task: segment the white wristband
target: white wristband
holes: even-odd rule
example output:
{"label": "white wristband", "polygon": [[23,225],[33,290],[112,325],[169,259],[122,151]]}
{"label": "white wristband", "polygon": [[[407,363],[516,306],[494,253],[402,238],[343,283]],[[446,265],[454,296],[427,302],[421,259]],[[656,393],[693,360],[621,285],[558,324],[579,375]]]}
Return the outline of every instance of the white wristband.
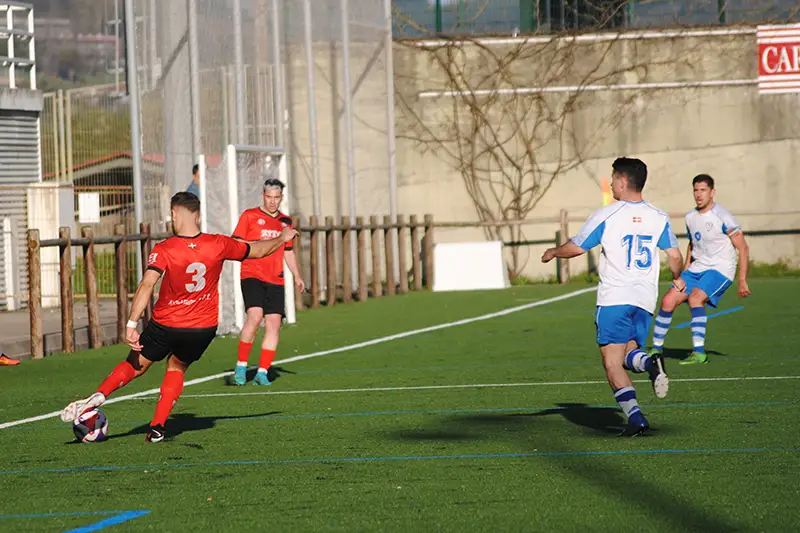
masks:
{"label": "white wristband", "polygon": [[127,327],[129,328],[136,329],[138,326],[138,321],[129,320],[127,323]]}

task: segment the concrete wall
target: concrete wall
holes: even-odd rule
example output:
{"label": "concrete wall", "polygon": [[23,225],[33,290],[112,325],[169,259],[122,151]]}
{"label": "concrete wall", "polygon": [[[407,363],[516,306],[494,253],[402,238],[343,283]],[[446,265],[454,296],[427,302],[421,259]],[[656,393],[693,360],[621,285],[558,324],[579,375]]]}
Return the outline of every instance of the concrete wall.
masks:
{"label": "concrete wall", "polygon": [[[539,97],[509,97],[501,102],[521,104],[544,103],[557,111],[569,104],[561,142],[544,128],[535,162],[543,172],[564,166],[528,217],[557,216],[562,208],[581,218],[601,206],[600,178],[610,178],[610,164],[616,156],[640,157],[648,164],[650,175],[645,192],[647,200],[670,213],[683,213],[692,207],[691,178],[698,173],[709,173],[718,180],[718,201],[735,214],[800,209],[798,95],[759,95],[754,81],[757,75],[755,34],[746,30],[743,34],[615,39],[581,43],[537,41],[521,46],[516,42],[465,44],[456,54],[461,85],[475,89],[496,89],[626,84],[629,88],[583,92],[577,99],[564,91]],[[405,43],[394,44],[398,140],[396,157],[400,214],[432,213],[437,221],[475,221],[479,218],[461,173],[438,144],[410,139],[421,124],[440,135],[466,122],[452,96],[424,97],[424,92],[452,89],[452,83],[433,54],[445,54],[447,49],[428,50]],[[323,214],[347,215],[347,178],[342,126],[338,112],[341,108],[340,58],[334,47],[319,47],[315,52]],[[355,140],[359,215],[388,214],[388,183],[385,128],[385,88],[379,76],[369,72],[357,96]],[[305,65],[299,48],[287,70],[291,125],[292,173],[297,203],[303,216],[312,213]],[[751,239],[752,256],[755,260],[800,262],[800,237],[755,237]],[[741,216],[745,230],[800,228],[800,215]],[[524,275],[543,278],[555,273],[554,266],[543,267],[538,260],[545,246],[523,248]],[[436,230],[437,241],[484,240],[482,229]],[[523,229],[527,240],[553,237],[557,224],[536,224]],[[374,51],[374,45],[353,44],[354,64],[363,66]],[[677,83],[722,83],[711,87],[656,88],[649,84]],[[501,77],[493,73],[493,61],[513,56]],[[571,261],[573,273],[585,269],[585,258]],[[673,225],[682,232],[683,219],[673,218]],[[497,102],[489,114],[502,117]],[[577,233],[579,222],[571,222],[570,234]],[[356,80],[361,71],[355,66],[351,73]]]}

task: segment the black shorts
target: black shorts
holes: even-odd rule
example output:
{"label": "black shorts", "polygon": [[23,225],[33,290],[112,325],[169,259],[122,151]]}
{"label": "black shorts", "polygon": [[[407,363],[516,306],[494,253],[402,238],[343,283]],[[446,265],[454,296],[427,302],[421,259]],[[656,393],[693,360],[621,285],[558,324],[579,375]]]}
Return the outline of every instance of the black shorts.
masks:
{"label": "black shorts", "polygon": [[264,315],[277,314],[285,317],[285,297],[284,286],[268,283],[255,278],[246,278],[241,281],[241,286],[245,308],[259,307],[263,309]]}
{"label": "black shorts", "polygon": [[167,327],[151,320],[140,336],[140,343],[142,347],[141,354],[144,358],[154,362],[161,361],[173,353],[179,360],[188,365],[200,359],[203,354],[215,337],[217,328],[189,328],[185,329]]}

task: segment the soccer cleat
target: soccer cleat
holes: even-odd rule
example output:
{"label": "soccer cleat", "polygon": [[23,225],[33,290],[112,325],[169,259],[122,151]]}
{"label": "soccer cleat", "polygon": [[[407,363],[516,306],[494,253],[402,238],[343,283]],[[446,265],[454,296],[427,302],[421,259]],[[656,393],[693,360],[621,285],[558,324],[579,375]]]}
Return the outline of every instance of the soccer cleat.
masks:
{"label": "soccer cleat", "polygon": [[96,392],[85,399],[74,401],[61,411],[60,416],[63,422],[72,422],[77,419],[80,415],[89,410],[101,406],[106,400],[106,396],[99,392]]}
{"label": "soccer cleat", "polygon": [[247,380],[246,375],[247,368],[244,366],[236,366],[235,372],[233,380],[234,384],[240,386],[246,385]]}
{"label": "soccer cleat", "polygon": [[652,357],[658,356],[662,356],[663,354],[663,349],[658,347],[653,347],[648,351],[648,355]]}
{"label": "soccer cleat", "polygon": [[258,372],[255,377],[253,381],[253,385],[264,386],[268,386],[272,384],[266,372]]}
{"label": "soccer cleat", "polygon": [[651,355],[652,363],[649,370],[649,375],[656,398],[666,398],[669,388],[669,379],[665,371],[664,356],[660,354]]}
{"label": "soccer cleat", "polygon": [[12,366],[19,365],[21,361],[9,358],[6,354],[2,353],[4,354],[0,354],[0,366]]}
{"label": "soccer cleat", "polygon": [[646,433],[649,429],[649,425],[644,415],[640,412],[635,412],[629,419],[626,427],[619,435],[619,437],[632,437]]}
{"label": "soccer cleat", "polygon": [[150,426],[149,431],[146,437],[145,441],[148,442],[155,443],[163,441],[165,437],[164,428],[160,424],[155,426]]}
{"label": "soccer cleat", "polygon": [[697,364],[704,364],[708,362],[708,358],[706,353],[696,352],[698,351],[693,351],[688,357],[678,363],[682,365]]}

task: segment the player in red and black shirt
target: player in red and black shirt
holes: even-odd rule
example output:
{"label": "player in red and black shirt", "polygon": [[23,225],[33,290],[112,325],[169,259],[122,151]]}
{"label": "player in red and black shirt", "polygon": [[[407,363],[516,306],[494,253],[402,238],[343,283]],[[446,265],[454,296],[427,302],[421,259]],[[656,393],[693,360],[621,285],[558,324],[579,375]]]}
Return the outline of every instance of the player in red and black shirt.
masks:
{"label": "player in red and black shirt", "polygon": [[[305,286],[298,269],[292,243],[286,242],[285,247],[262,259],[248,259],[242,263],[240,280],[246,312],[246,319],[241,332],[234,383],[238,385],[246,385],[246,372],[249,356],[256,333],[263,319],[265,323],[265,329],[258,369],[254,381],[255,385],[270,385],[268,370],[274,359],[279,339],[279,331],[285,311],[284,272],[284,259],[293,276],[297,287],[302,292]],[[242,214],[233,234],[234,238],[248,241],[275,237],[285,228],[291,228],[292,219],[278,210],[283,197],[283,184],[279,179],[267,179],[263,188],[263,205],[246,211]]]}
{"label": "player in red and black shirt", "polygon": [[[198,360],[216,335],[219,312],[218,284],[224,260],[242,261],[249,258],[261,258],[280,249],[297,234],[290,227],[270,239],[250,243],[236,240],[227,236],[201,233],[199,229],[200,202],[193,193],[181,192],[173,196],[171,203],[172,220],[175,236],[155,245],[148,259],[147,269],[134,296],[125,339],[132,349],[126,360],[116,366],[92,396],[73,402],[61,412],[62,421],[71,422],[84,412],[102,405],[110,394],[146,372],[152,364],[168,357],[166,373],[161,389],[161,393],[147,438],[148,442],[158,442],[164,439],[164,425],[173,406],[183,390],[185,372],[191,363]],[[162,282],[152,319],[140,336],[137,329],[138,323],[152,297],[155,286],[163,276]]]}

